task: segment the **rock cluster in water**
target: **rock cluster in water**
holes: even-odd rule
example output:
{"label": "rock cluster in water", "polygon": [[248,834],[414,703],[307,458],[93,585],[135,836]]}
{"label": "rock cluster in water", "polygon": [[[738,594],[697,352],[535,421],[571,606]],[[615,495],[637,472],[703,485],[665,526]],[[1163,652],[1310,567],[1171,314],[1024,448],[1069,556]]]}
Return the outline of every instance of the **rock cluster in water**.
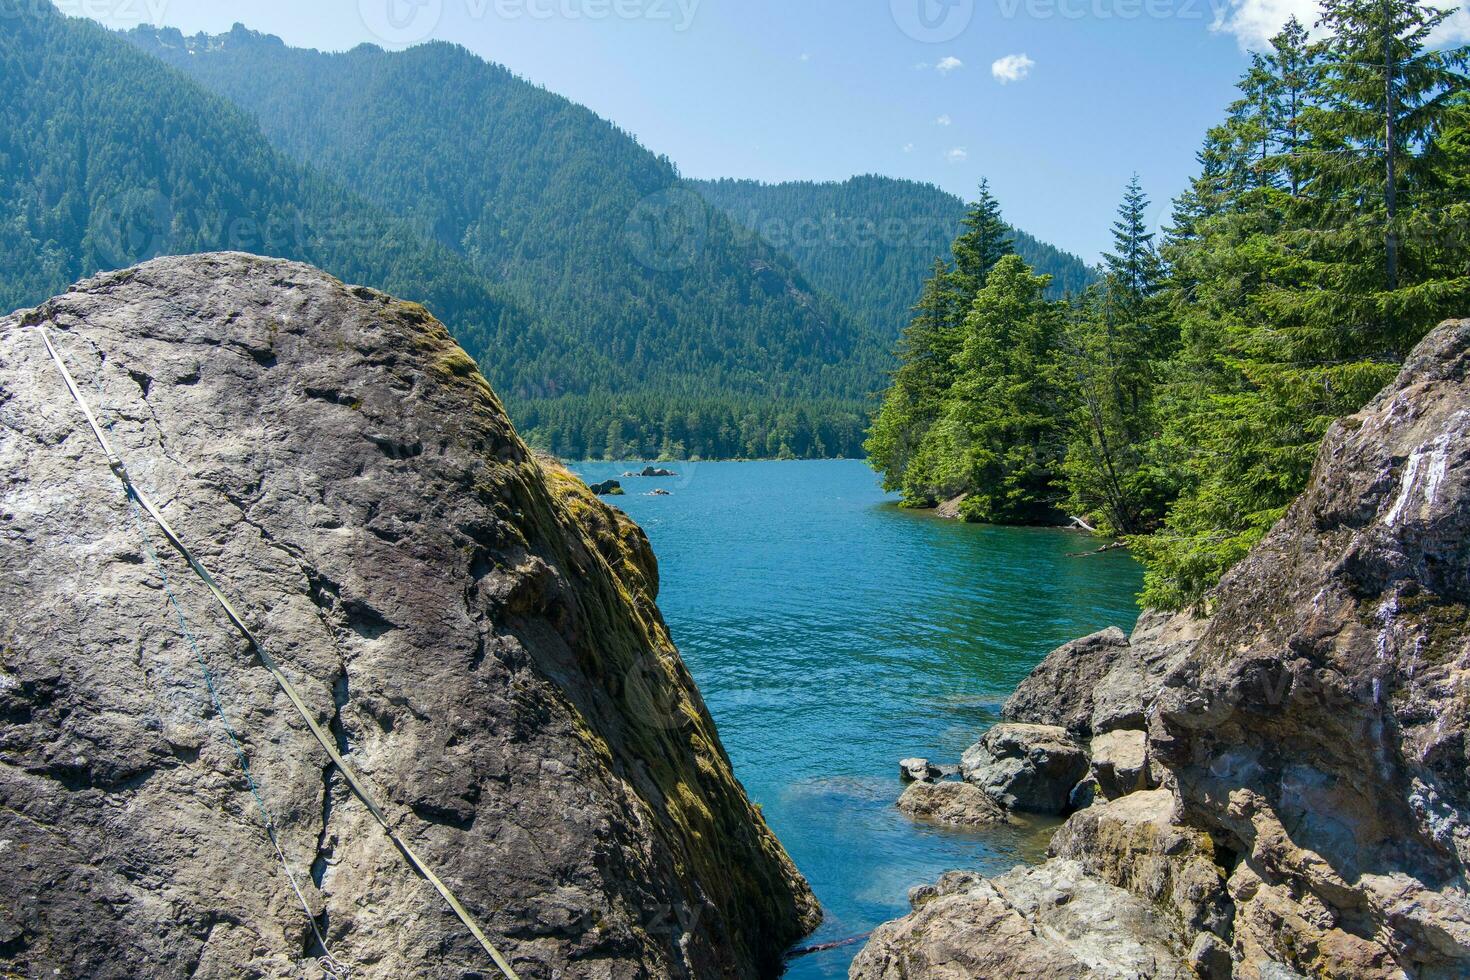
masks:
{"label": "rock cluster in water", "polygon": [[[658,572],[645,535],[563,469],[528,452],[472,361],[425,310],[294,263],[219,254],[160,260],[86,281],[37,309],[0,319],[0,975],[87,977],[296,977],[323,951],[289,884],[137,524],[33,326],[46,325],[137,480],[222,583],[348,758],[379,792],[391,820],[472,910],[524,978],[763,977],[779,972],[781,951],[818,917],[813,897],[741,788],[655,605]],[[487,957],[431,889],[410,871],[197,581],[152,530],[152,540],[239,739],[282,849],[329,950],[359,978],[493,976]]]}
{"label": "rock cluster in water", "polygon": [[1087,749],[1087,772],[1063,808],[1077,808],[1053,838],[1048,862],[991,879],[960,872],[911,895],[914,913],[880,928],[850,969],[856,980],[1023,976],[1244,978],[1262,980],[1316,977],[1440,980],[1470,976],[1470,758],[1470,321],[1449,321],[1432,332],[1412,354],[1397,380],[1360,413],[1333,426],[1321,447],[1309,487],[1267,537],[1212,593],[1207,616],[1145,614],[1130,638],[1111,630],[1062,647],[1044,660],[1004,707],[1004,722],[967,756],[966,774],[998,802],[1054,805],[1066,778],[1058,760],[1069,743]]}

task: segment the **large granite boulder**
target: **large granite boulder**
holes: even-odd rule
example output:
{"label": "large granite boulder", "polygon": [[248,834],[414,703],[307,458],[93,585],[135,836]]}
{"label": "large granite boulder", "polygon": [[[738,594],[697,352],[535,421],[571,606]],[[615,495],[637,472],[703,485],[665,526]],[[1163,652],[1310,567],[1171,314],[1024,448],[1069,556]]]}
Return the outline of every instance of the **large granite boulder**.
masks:
{"label": "large granite boulder", "polygon": [[1083,747],[1061,727],[1044,725],[1001,723],[992,727],[962,756],[961,769],[964,779],[979,787],[1007,809],[1047,814],[1061,814],[1067,810],[1071,791],[1088,773],[1088,758]]}
{"label": "large granite boulder", "polygon": [[1112,668],[1128,651],[1129,638],[1120,628],[1110,627],[1097,633],[1067,643],[1048,654],[1001,707],[1004,721],[1064,727],[1075,736],[1086,738],[1092,734],[1093,692]]}
{"label": "large granite boulder", "polygon": [[[301,691],[311,713],[380,796],[393,823],[475,914],[524,978],[757,977],[779,973],[782,950],[818,917],[811,894],[742,790],[654,603],[658,573],[644,534],[566,471],[529,453],[472,361],[424,309],[303,266],[231,253],[159,260],[87,281],[36,309],[0,319],[0,975],[95,977],[314,977],[317,939],[284,874],[238,760],[121,491],[34,329],[46,325],[136,479],[209,567]],[[276,838],[329,949],[359,978],[492,976],[489,960],[436,894],[412,873],[320,750],[275,684],[176,556],[149,531],[273,822]]]}
{"label": "large granite boulder", "polygon": [[1203,620],[1191,612],[1172,614],[1144,611],[1130,636],[1113,627],[1063,645],[1046,656],[1003,705],[1002,717],[1004,721],[1061,726],[1080,739],[1118,729],[1144,729],[1148,712],[1169,673],[1180,664],[1203,628]]}

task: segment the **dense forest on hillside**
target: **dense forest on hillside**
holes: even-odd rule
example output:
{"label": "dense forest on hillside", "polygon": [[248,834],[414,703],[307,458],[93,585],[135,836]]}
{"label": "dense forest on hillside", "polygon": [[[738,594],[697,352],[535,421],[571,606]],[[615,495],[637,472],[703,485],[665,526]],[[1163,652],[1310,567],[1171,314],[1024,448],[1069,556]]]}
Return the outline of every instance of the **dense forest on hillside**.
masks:
{"label": "dense forest on hillside", "polygon": [[283,157],[269,145],[250,119],[235,107],[199,89],[89,21],[64,18],[48,4],[23,4],[6,16],[0,43],[0,214],[0,306],[7,310],[40,302],[81,277],[165,253],[238,249],[312,262],[348,281],[368,283],[432,306],[470,349],[492,353],[486,369],[497,384],[515,383],[513,366],[551,349],[562,360],[559,369],[595,377],[604,369],[591,354],[556,344],[512,298],[492,287],[453,252],[422,239],[402,224]]}
{"label": "dense forest on hillside", "polygon": [[1102,281],[1071,303],[1046,298],[1046,281],[1014,253],[1011,234],[988,194],[973,204],[950,261],[937,264],[899,344],[900,364],[866,444],[874,464],[910,506],[958,498],[963,516],[980,522],[1045,523],[1080,515],[1105,533],[1129,537],[1148,569],[1144,602],[1169,609],[1193,603],[1264,534],[1306,484],[1318,444],[1331,422],[1363,406],[1394,374],[1412,345],[1439,320],[1470,310],[1470,92],[1466,47],[1435,49],[1428,38],[1446,14],[1411,0],[1325,0],[1319,42],[1293,19],[1239,82],[1240,97],[1205,138],[1198,177],[1179,200],[1162,242],[1146,227],[1147,199],[1135,180],[1125,191]]}
{"label": "dense forest on hillside", "polygon": [[596,115],[450,43],[430,43],[395,53],[364,45],[344,54],[289,48],[278,39],[238,28],[223,36],[186,38],[175,30],[137,29],[127,37],[254,115],[271,141],[291,157],[315,166],[465,259],[564,334],[576,349],[595,351],[601,366],[596,377],[560,369],[552,353],[519,366],[517,384],[503,393],[512,401],[601,392],[660,396],[676,413],[685,411],[678,399],[738,395],[775,401],[864,397],[881,384],[888,344],[855,323],[837,304],[806,283],[787,257],[754,236],[739,234],[722,214],[680,184],[675,167]]}
{"label": "dense forest on hillside", "polygon": [[[851,313],[888,338],[895,336],[908,318],[908,310],[935,258],[946,254],[966,211],[964,201],[929,184],[866,174],[841,182],[790,182],[775,184],[729,179],[688,182],[707,199],[727,213],[736,224],[788,254],[811,284],[837,299]],[[1012,228],[1013,248],[1031,267],[1052,277],[1047,293],[1054,298],[1082,292],[1094,279],[1093,271],[1079,258]]]}
{"label": "dense forest on hillside", "polygon": [[656,395],[596,394],[526,401],[509,406],[525,439],[566,459],[773,459],[860,458],[871,409],[870,402],[757,400],[732,396],[682,400],[677,406]]}

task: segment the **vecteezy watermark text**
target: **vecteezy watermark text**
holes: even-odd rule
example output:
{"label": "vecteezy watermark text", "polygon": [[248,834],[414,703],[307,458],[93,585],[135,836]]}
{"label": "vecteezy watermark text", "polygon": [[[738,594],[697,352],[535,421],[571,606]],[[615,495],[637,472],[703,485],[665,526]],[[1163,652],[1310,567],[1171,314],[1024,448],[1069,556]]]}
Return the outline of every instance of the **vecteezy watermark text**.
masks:
{"label": "vecteezy watermark text", "polygon": [[4,0],[0,0],[0,20],[26,13],[41,13],[53,6],[62,14],[101,21],[111,27],[118,28],[162,23],[171,0],[53,0]]}
{"label": "vecteezy watermark text", "polygon": [[610,20],[643,21],[668,25],[676,32],[686,32],[693,26],[701,0],[359,0],[360,19],[369,31],[385,43],[397,46],[413,44],[428,39],[435,32],[451,4],[466,20],[477,22],[492,19],[503,21],[606,21]]}

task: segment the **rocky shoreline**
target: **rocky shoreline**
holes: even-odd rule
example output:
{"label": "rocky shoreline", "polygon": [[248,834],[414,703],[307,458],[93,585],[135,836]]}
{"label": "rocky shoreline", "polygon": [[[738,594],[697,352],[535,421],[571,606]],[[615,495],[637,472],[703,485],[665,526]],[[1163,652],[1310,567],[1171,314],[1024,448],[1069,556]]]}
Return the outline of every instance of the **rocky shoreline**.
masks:
{"label": "rocky shoreline", "polygon": [[990,878],[960,870],[911,893],[912,914],[880,927],[850,968],[853,980],[992,977],[1102,977],[1285,980],[1310,977],[1440,980],[1470,976],[1470,764],[1470,321],[1449,321],[1432,332],[1410,356],[1398,378],[1363,411],[1334,425],[1321,447],[1308,491],[1208,599],[1208,614],[1145,612],[1130,637],[1110,629],[1065,645],[1047,656],[1004,705],[1002,719],[961,760],[958,783],[926,760],[904,760],[906,810],[926,818],[979,828],[1021,812],[1068,814],[1043,863]]}

